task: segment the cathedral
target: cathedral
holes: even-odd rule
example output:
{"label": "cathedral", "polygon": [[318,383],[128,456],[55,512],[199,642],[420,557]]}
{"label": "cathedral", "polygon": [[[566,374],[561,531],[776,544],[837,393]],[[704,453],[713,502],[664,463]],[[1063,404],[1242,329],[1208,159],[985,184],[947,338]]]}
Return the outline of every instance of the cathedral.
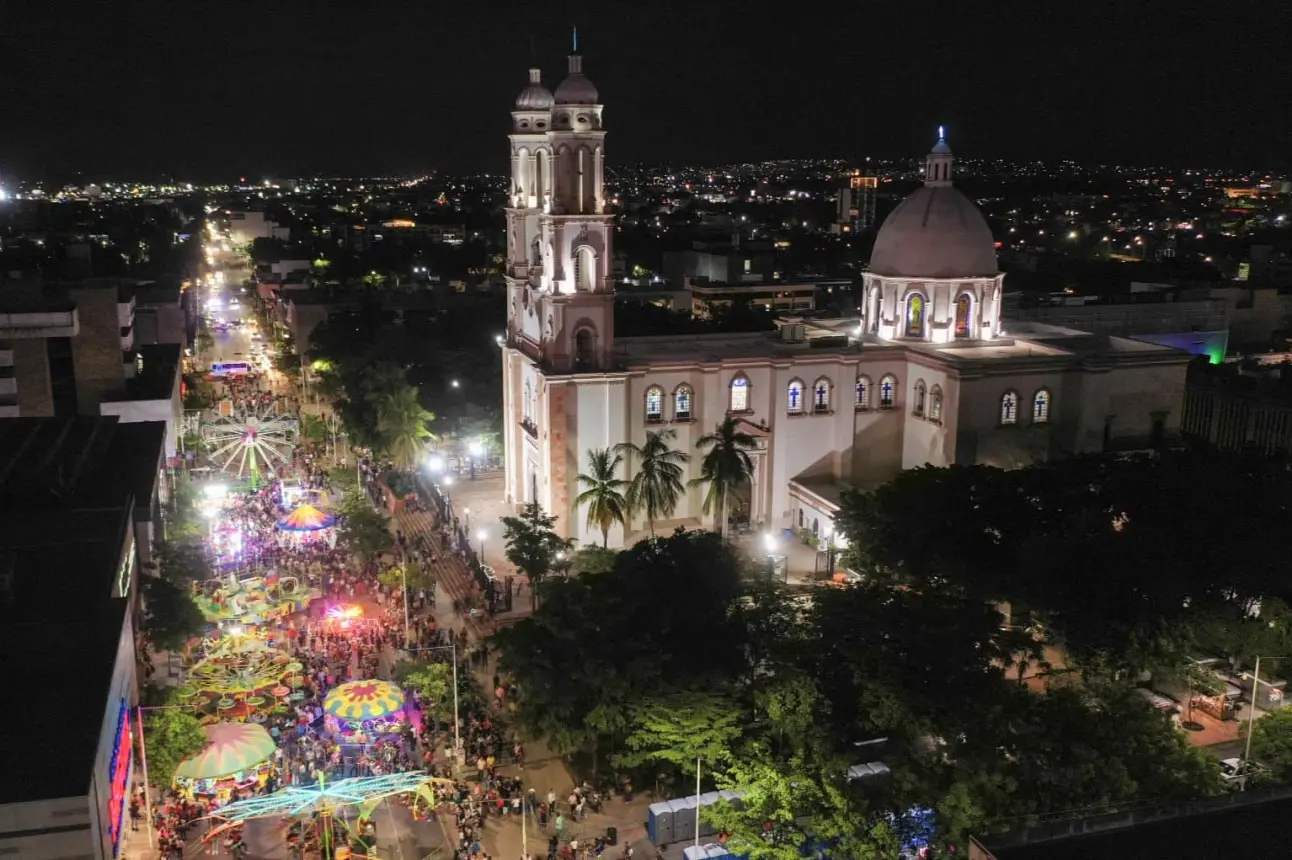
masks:
{"label": "cathedral", "polygon": [[[516,507],[535,501],[558,518],[558,529],[581,544],[600,543],[600,532],[588,527],[577,475],[588,472],[589,451],[644,441],[647,431],[675,430],[674,447],[691,455],[684,481],[700,474],[698,439],[730,416],[757,441],[752,479],[731,506],[730,514],[760,530],[829,533],[842,491],[877,487],[905,468],[981,463],[1010,468],[1075,453],[1147,447],[1172,437],[1179,427],[1188,354],[1168,347],[1036,323],[1001,323],[1002,286],[992,234],[977,206],[954,187],[954,157],[942,133],[927,157],[923,185],[889,214],[877,235],[856,314],[844,319],[783,318],[776,332],[615,338],[611,267],[615,217],[605,210],[605,109],[576,52],[554,93],[533,68],[511,111],[511,186],[506,210],[508,327],[503,350],[505,499]],[[688,487],[672,519],[655,528],[713,526],[716,512],[702,513],[704,487]],[[610,546],[624,546],[647,533],[643,517],[611,531]]]}

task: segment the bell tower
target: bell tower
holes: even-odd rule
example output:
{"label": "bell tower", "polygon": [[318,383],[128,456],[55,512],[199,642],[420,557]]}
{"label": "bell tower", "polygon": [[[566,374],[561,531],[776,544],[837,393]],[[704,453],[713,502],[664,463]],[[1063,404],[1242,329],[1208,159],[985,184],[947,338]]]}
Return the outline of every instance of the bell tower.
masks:
{"label": "bell tower", "polygon": [[551,181],[550,202],[537,217],[541,275],[539,279],[538,302],[542,328],[540,340],[541,358],[556,373],[571,373],[609,370],[613,348],[613,293],[612,260],[613,217],[605,212],[603,171],[605,131],[602,122],[603,109],[593,83],[583,74],[576,33],[573,52],[568,58],[568,74],[554,92],[550,129],[546,135],[546,150],[551,153]]}

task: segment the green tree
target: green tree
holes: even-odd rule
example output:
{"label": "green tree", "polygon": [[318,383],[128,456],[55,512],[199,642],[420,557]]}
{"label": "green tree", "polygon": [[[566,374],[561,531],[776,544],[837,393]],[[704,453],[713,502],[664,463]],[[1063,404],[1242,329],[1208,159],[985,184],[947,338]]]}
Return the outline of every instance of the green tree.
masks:
{"label": "green tree", "polygon": [[669,763],[681,769],[694,771],[699,759],[709,771],[716,771],[732,759],[732,747],[741,734],[742,710],[734,699],[721,694],[704,692],[688,692],[667,695],[641,703],[633,709],[624,743],[626,750],[614,758],[618,767],[635,768],[652,761]]}
{"label": "green tree", "polygon": [[523,508],[520,516],[502,518],[507,559],[529,578],[531,593],[531,609],[537,608],[537,596],[541,585],[556,563],[558,554],[569,551],[571,543],[557,535],[554,529],[557,517],[546,514],[537,502],[529,502]]}
{"label": "green tree", "polygon": [[414,561],[405,561],[399,566],[381,571],[378,575],[378,581],[390,588],[404,588],[405,581],[410,592],[432,587],[436,581],[434,576],[421,565]]}
{"label": "green tree", "polygon": [[610,449],[589,449],[589,473],[580,473],[577,477],[580,486],[586,488],[576,497],[576,504],[588,506],[586,523],[588,528],[599,528],[603,536],[603,547],[608,546],[608,531],[617,523],[626,525],[629,509],[625,491],[629,486],[628,482],[618,477],[618,470],[624,458]]}
{"label": "green tree", "polygon": [[[204,581],[211,578],[212,570],[205,546],[201,538],[196,535],[183,535],[157,543],[154,553],[161,576],[172,583],[183,586],[191,583]],[[178,524],[168,530],[175,531],[181,530]]]}
{"label": "green tree", "polygon": [[1281,784],[1292,784],[1292,708],[1278,708],[1270,711],[1256,721],[1251,733],[1252,757],[1269,769],[1269,776],[1275,781]]}
{"label": "green tree", "polygon": [[434,660],[419,660],[415,661],[401,661],[395,665],[394,678],[405,687],[415,690],[421,698],[424,706],[429,706],[438,719],[449,719],[452,714],[452,682],[451,667],[445,662]]}
{"label": "green tree", "polygon": [[341,521],[338,531],[338,538],[341,544],[366,562],[370,561],[392,546],[394,540],[389,530],[389,518],[374,509],[362,491],[356,488],[347,492],[339,509]]}
{"label": "green tree", "polygon": [[644,513],[652,536],[654,536],[654,521],[672,516],[684,491],[682,479],[683,465],[691,459],[688,454],[673,449],[670,444],[678,435],[673,428],[657,431],[648,431],[643,445],[639,446],[630,442],[617,444],[615,451],[637,461],[638,469],[631,480],[625,497],[630,508]]}
{"label": "green tree", "polygon": [[163,709],[146,712],[143,721],[144,752],[149,782],[161,788],[169,788],[173,781],[176,770],[182,761],[204,749],[208,743],[207,736],[197,718],[185,710],[170,706]]}
{"label": "green tree", "polygon": [[328,430],[325,420],[320,416],[310,413],[302,413],[300,420],[300,435],[311,442],[318,443],[325,442],[328,437]]}
{"label": "green tree", "polygon": [[405,384],[381,396],[377,403],[378,431],[386,449],[396,464],[402,469],[409,470],[415,469],[421,461],[425,452],[425,441],[434,437],[428,426],[434,419],[434,415],[421,406],[416,388]]}
{"label": "green tree", "polygon": [[194,601],[188,588],[161,577],[146,576],[141,579],[141,586],[145,611],[141,630],[155,650],[162,651],[179,651],[191,639],[201,635],[206,626],[205,618]]}
{"label": "green tree", "polygon": [[753,473],[753,463],[748,452],[756,449],[757,443],[753,436],[739,430],[736,419],[728,417],[711,433],[703,435],[697,442],[697,449],[707,449],[701,461],[701,475],[690,482],[691,486],[708,485],[702,508],[705,514],[714,513],[718,520],[718,530],[725,538],[727,531],[729,498],[748,483]]}
{"label": "green tree", "polygon": [[571,574],[580,576],[606,573],[613,570],[619,556],[618,551],[592,545],[581,548],[568,557],[568,569]]}

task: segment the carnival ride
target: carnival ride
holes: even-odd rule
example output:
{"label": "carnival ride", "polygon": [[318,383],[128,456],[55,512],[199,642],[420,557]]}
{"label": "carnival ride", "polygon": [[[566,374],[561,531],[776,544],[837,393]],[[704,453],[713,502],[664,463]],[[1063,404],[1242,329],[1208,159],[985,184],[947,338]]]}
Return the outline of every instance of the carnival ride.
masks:
{"label": "carnival ride", "polygon": [[[310,828],[294,824],[288,834],[302,841],[313,839],[318,854],[326,860],[376,858],[369,852],[376,838],[369,823],[372,815],[383,799],[410,794],[428,804],[428,809],[435,807],[434,785],[452,781],[432,779],[418,770],[378,776],[350,778],[329,782],[321,776],[313,786],[288,786],[269,794],[233,802],[220,808],[211,817],[224,822],[210,831],[204,839],[215,839],[230,828],[238,827],[253,819],[309,819]],[[347,845],[339,845],[337,835],[348,831]],[[353,825],[346,814],[351,808],[358,812]]]}
{"label": "carnival ride", "polygon": [[405,694],[397,684],[374,680],[359,680],[340,685],[329,692],[323,703],[326,728],[349,739],[361,735],[370,737],[397,732],[408,724]]}
{"label": "carnival ride", "polygon": [[298,543],[321,541],[333,547],[336,538],[335,527],[337,522],[335,517],[308,503],[303,503],[288,514],[277,521],[276,527],[281,536],[289,542]]}
{"label": "carnival ride", "polygon": [[296,420],[263,407],[252,406],[228,416],[219,416],[203,427],[202,434],[212,462],[226,472],[234,472],[238,477],[249,476],[253,488],[258,487],[262,481],[261,468],[273,470],[290,461],[297,429]]}
{"label": "carnival ride", "polygon": [[211,798],[219,802],[228,798],[237,789],[253,788],[262,785],[271,768],[270,762],[276,749],[276,744],[263,726],[255,723],[223,722],[202,727],[209,740],[205,748],[181,762],[176,770],[175,781],[178,788],[194,796]]}
{"label": "carnival ride", "polygon": [[227,577],[207,580],[194,597],[205,618],[212,623],[225,622],[254,623],[279,619],[289,615],[307,610],[311,601],[322,596],[321,590],[302,583],[298,577],[270,574],[240,578],[232,574]]}
{"label": "carnival ride", "polygon": [[304,667],[286,652],[270,646],[255,636],[244,635],[224,638],[207,646],[204,656],[191,667],[188,685],[180,690],[179,696],[206,720],[240,719],[263,720],[266,713],[286,711],[288,704],[302,699],[304,695],[294,690],[304,682]]}

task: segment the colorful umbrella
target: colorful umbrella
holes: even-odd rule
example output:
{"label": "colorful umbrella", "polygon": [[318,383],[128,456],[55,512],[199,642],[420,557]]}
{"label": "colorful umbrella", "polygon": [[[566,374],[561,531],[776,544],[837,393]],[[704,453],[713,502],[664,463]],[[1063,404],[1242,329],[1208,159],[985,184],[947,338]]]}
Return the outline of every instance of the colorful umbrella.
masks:
{"label": "colorful umbrella", "polygon": [[385,717],[402,710],[405,698],[403,692],[396,684],[380,681],[371,680],[346,683],[332,690],[325,699],[324,709],[327,713],[347,722],[354,722]]}
{"label": "colorful umbrella", "polygon": [[332,527],[335,523],[336,518],[308,504],[303,504],[277,522],[278,529],[285,531],[314,531]]}
{"label": "colorful umbrella", "polygon": [[237,723],[223,722],[203,727],[209,741],[206,748],[181,762],[176,771],[176,777],[191,779],[211,779],[229,776],[249,769],[271,757],[276,749],[273,739],[262,725],[251,723]]}

